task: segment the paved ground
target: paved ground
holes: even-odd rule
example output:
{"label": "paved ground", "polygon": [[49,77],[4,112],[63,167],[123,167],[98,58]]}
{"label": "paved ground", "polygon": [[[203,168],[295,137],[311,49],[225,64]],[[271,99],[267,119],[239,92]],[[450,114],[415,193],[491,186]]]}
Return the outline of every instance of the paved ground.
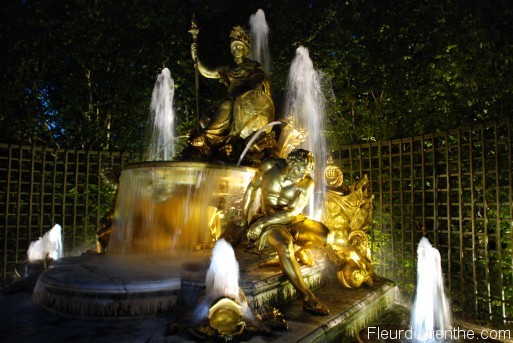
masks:
{"label": "paved ground", "polygon": [[[0,342],[19,343],[61,343],[68,342],[87,343],[91,342],[104,343],[162,343],[195,342],[191,335],[182,332],[174,335],[166,335],[166,328],[170,322],[179,322],[177,313],[164,316],[118,320],[89,320],[70,318],[64,318],[48,312],[32,302],[31,295],[27,292],[10,295],[0,295]],[[310,325],[315,325],[315,317],[310,323],[300,322],[298,317],[288,321],[291,328],[289,332],[278,333],[276,337],[255,336],[248,342],[257,343],[272,341],[287,342],[295,342]],[[368,326],[385,327],[391,324],[399,326],[407,325],[409,320],[408,308],[398,305],[394,305]],[[455,325],[472,329],[476,332],[486,329],[457,321]],[[296,311],[299,317],[303,316],[299,307],[300,303],[296,302],[283,311],[291,310]],[[343,340],[347,343],[356,343],[357,339],[353,337]],[[385,340],[371,340],[368,342],[385,342]],[[488,339],[487,342],[499,342],[501,341]],[[475,342],[480,340],[467,340],[467,342]],[[512,340],[502,340],[502,342],[513,342]]]}

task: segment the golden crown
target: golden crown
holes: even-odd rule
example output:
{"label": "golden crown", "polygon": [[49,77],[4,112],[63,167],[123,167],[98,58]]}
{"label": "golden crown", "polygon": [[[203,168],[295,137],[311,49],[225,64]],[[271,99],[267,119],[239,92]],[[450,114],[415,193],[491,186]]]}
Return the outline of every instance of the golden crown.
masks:
{"label": "golden crown", "polygon": [[250,37],[247,32],[243,27],[239,26],[234,26],[230,34],[231,42],[237,41],[242,42],[245,46],[249,48],[250,46]]}

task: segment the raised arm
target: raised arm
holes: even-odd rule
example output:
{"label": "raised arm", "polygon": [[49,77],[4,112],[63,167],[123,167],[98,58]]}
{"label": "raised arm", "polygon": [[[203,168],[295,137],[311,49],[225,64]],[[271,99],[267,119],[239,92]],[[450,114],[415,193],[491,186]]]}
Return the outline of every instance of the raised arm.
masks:
{"label": "raised arm", "polygon": [[244,195],[243,202],[243,217],[246,222],[249,220],[249,211],[253,204],[257,193],[261,185],[262,177],[262,172],[258,171],[248,186]]}
{"label": "raised arm", "polygon": [[250,218],[249,217],[249,212],[252,206],[258,191],[261,188],[263,175],[269,170],[274,167],[278,163],[282,163],[280,159],[269,159],[263,162],[262,162],[259,168],[246,190],[243,201],[243,215],[247,222]]}
{"label": "raised arm", "polygon": [[198,69],[198,70],[201,74],[202,75],[207,78],[219,79],[221,77],[218,71],[214,69],[210,69],[203,64],[199,59],[198,54],[198,47],[197,43],[192,43],[191,46],[191,52],[192,58],[197,65]]}

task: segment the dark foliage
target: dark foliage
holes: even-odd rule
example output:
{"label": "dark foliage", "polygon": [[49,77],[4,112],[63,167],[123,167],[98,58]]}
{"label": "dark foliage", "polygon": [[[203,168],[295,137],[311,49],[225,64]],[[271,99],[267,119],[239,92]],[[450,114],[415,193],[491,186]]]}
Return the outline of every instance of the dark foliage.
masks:
{"label": "dark foliage", "polygon": [[[214,0],[164,1],[87,1],[17,0],[3,6],[0,23],[0,40],[3,51],[0,60],[2,67],[0,101],[0,132],[3,141],[89,149],[139,149],[143,141],[151,93],[156,76],[164,66],[169,68],[176,85],[175,100],[179,134],[184,134],[195,125],[195,100],[193,64],[190,57],[190,20],[194,11],[201,30],[198,40],[200,57],[207,65],[214,66],[231,63],[228,32],[236,24],[247,25],[250,15],[260,8],[264,9],[271,31],[270,44],[273,66],[272,82],[277,105],[282,102],[289,65],[299,44],[307,47],[316,68],[322,71],[330,82],[334,97],[330,95],[328,116],[331,128],[328,134],[340,143],[381,140],[443,130],[511,115],[513,104],[513,40],[510,29],[513,22],[513,0],[472,1],[452,0],[402,0],[393,2],[374,0],[331,1],[327,0],[239,1]],[[201,108],[210,108],[223,90],[217,83],[201,79]]]}

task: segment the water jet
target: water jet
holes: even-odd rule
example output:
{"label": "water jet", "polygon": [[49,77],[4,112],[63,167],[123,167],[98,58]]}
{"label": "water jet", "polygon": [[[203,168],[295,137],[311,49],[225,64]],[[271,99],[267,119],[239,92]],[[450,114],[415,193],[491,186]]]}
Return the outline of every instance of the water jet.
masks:
{"label": "water jet", "polygon": [[419,243],[417,250],[418,257],[417,264],[417,282],[415,299],[411,311],[411,320],[410,324],[415,338],[420,341],[424,341],[433,340],[437,333],[452,329],[451,320],[451,312],[448,299],[445,294],[443,276],[441,266],[441,260],[439,251],[431,245],[426,237],[422,237]]}

